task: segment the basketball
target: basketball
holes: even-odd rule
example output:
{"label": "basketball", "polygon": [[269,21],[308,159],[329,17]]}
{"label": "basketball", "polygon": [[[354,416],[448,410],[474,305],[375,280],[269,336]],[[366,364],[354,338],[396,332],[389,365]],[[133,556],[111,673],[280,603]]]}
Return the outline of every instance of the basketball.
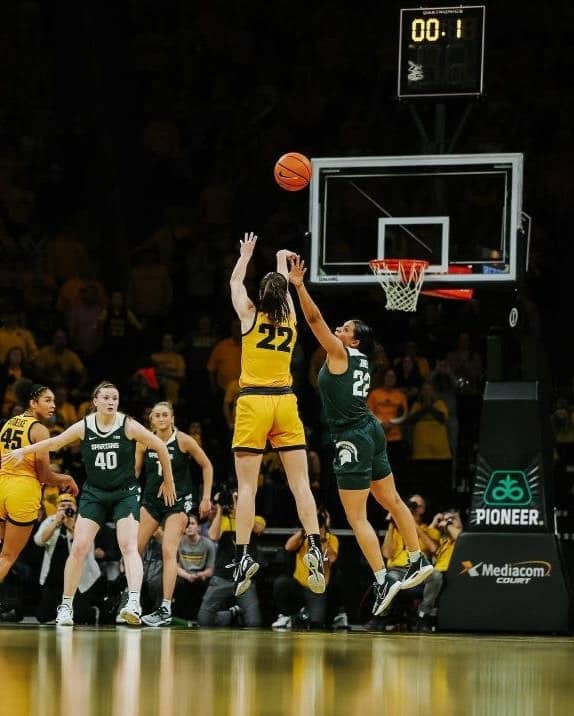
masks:
{"label": "basketball", "polygon": [[312,173],[312,167],[311,162],[305,155],[295,152],[290,152],[281,156],[276,163],[274,169],[274,176],[277,183],[280,187],[288,191],[298,191],[307,187],[310,181]]}

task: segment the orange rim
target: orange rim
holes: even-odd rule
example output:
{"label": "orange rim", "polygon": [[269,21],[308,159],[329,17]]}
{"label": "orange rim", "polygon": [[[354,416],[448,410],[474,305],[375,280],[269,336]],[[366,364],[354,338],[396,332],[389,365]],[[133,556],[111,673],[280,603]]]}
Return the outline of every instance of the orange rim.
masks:
{"label": "orange rim", "polygon": [[400,265],[407,271],[413,268],[421,270],[428,268],[429,262],[425,260],[397,259],[374,259],[369,262],[371,269],[385,269],[391,271],[397,271]]}

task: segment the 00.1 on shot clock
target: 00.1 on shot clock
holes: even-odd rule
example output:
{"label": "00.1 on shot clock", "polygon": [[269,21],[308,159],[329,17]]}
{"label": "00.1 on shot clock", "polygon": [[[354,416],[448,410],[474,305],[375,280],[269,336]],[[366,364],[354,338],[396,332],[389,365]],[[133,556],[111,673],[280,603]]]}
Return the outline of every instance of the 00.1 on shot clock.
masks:
{"label": "00.1 on shot clock", "polygon": [[399,45],[398,98],[456,96],[480,96],[483,91],[485,24],[485,5],[460,5],[455,6],[428,8],[406,8],[400,10]]}

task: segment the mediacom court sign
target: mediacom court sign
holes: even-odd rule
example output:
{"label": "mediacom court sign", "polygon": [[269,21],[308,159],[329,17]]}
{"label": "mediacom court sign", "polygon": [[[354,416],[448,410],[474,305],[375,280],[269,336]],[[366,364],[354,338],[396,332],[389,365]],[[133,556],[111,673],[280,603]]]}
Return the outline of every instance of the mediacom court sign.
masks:
{"label": "mediacom court sign", "polygon": [[472,579],[480,578],[493,580],[497,584],[528,584],[533,580],[549,577],[552,572],[552,564],[544,560],[531,560],[501,563],[497,563],[486,561],[474,563],[469,560],[461,561],[462,568],[457,576],[467,576]]}
{"label": "mediacom court sign", "polygon": [[569,628],[569,609],[570,601],[557,539],[554,534],[546,532],[510,532],[463,531],[457,539],[449,567],[439,609],[439,630],[538,633],[567,632]]}

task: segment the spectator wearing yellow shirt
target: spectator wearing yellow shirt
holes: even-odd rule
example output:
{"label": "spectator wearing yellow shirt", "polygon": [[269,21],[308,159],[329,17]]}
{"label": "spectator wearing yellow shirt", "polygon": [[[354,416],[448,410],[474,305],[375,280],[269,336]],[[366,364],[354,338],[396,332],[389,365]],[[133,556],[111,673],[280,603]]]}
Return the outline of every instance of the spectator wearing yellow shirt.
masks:
{"label": "spectator wearing yellow shirt", "polygon": [[[394,577],[402,579],[403,574],[400,570],[406,570],[409,564],[408,553],[403,539],[400,533],[389,514],[387,518],[388,526],[382,545],[382,551],[388,570],[394,569],[397,573]],[[426,501],[420,495],[416,494],[409,497],[406,502],[413,515],[416,524],[422,551],[427,557],[433,553],[434,543],[424,539],[430,535],[430,527],[423,522]]]}
{"label": "spectator wearing yellow shirt", "polygon": [[5,388],[3,392],[1,413],[4,418],[10,416],[15,405],[19,402],[14,388],[14,384],[28,373],[28,367],[24,365],[24,357],[21,347],[12,347],[8,352],[3,366],[0,366],[0,370],[1,376],[0,381],[1,385]]}
{"label": "spectator wearing yellow shirt", "polygon": [[[401,581],[406,573],[409,564],[408,551],[401,535],[389,513],[387,517],[388,525],[381,548],[386,564],[389,579]],[[419,598],[422,594],[422,585],[402,591],[383,615],[372,618],[367,628],[392,630],[398,624],[404,611],[413,611],[413,600]],[[425,499],[419,494],[412,494],[405,502],[413,514],[422,551],[427,557],[431,556],[436,548],[436,543],[431,537],[432,532],[429,525],[423,522],[427,504]]]}
{"label": "spectator wearing yellow shirt", "polygon": [[208,358],[207,365],[211,387],[214,394],[223,394],[229,383],[233,380],[238,380],[241,370],[241,325],[239,320],[235,319],[231,321],[229,336],[218,341],[213,347]]}
{"label": "spectator wearing yellow shirt", "polygon": [[422,601],[419,606],[418,617],[415,630],[421,632],[430,632],[434,631],[438,611],[437,602],[440,594],[445,584],[446,576],[455,546],[456,541],[463,530],[463,524],[458,509],[453,508],[445,512],[437,513],[430,524],[430,536],[435,541],[434,556],[434,569],[424,584]]}
{"label": "spectator wearing yellow shirt", "polygon": [[319,509],[317,513],[320,532],[321,549],[324,557],[324,575],[327,588],[325,592],[318,594],[311,591],[308,587],[309,569],[305,566],[304,558],[308,551],[308,541],[302,528],[289,537],[285,544],[285,550],[290,553],[295,553],[295,567],[292,575],[281,575],[276,578],[273,585],[273,591],[274,599],[279,611],[279,615],[272,625],[273,629],[289,629],[297,625],[297,614],[301,613],[301,609],[305,607],[305,622],[308,617],[308,626],[316,628],[324,628],[326,619],[328,595],[328,587],[331,576],[331,568],[338,558],[339,540],[329,529],[330,517],[326,510]]}
{"label": "spectator wearing yellow shirt", "polygon": [[425,380],[410,410],[407,421],[412,428],[411,456],[415,488],[422,489],[439,507],[443,507],[451,492],[452,468],[452,454],[447,424],[449,414],[447,404],[437,397],[433,383]]}
{"label": "spectator wearing yellow shirt", "polygon": [[25,326],[23,315],[18,313],[7,313],[2,318],[0,328],[0,362],[4,362],[9,350],[14,347],[21,348],[25,361],[29,362],[34,360],[38,351],[35,338],[31,332]]}

